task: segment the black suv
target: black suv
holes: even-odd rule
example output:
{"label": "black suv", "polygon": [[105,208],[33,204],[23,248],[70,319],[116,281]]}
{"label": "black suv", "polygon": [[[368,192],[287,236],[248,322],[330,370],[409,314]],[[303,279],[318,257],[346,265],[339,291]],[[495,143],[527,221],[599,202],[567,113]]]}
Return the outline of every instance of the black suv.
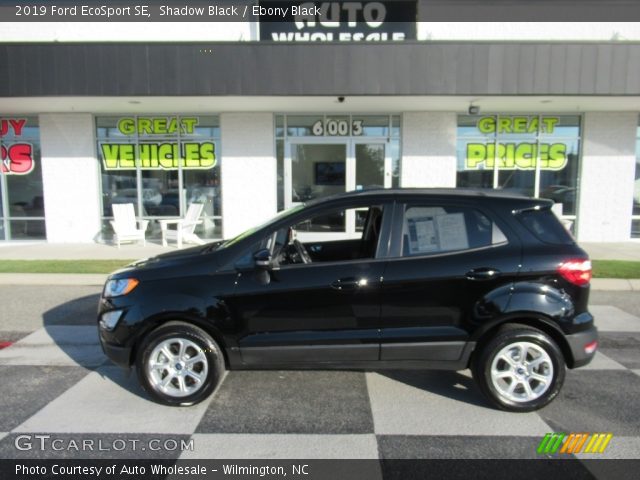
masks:
{"label": "black suv", "polygon": [[225,369],[471,369],[480,389],[495,406],[510,411],[530,411],[546,405],[560,392],[566,369],[583,366],[593,358],[597,345],[597,331],[587,307],[591,272],[590,261],[550,210],[552,201],[461,190],[399,190],[358,191],[295,207],[234,238],[142,260],[112,274],[104,287],[98,314],[100,338],[105,352],[115,363],[128,367],[135,364],[142,387],[155,399],[168,405],[191,405],[206,399],[221,381]]}

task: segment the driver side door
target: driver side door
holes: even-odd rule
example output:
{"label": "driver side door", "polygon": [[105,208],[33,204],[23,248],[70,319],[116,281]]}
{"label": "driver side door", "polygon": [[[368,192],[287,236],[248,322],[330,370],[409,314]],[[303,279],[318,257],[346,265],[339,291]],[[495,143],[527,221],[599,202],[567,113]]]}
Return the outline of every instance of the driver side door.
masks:
{"label": "driver side door", "polygon": [[[350,215],[343,207],[342,211],[321,212],[295,225],[301,231],[298,236],[303,245],[323,249],[322,234],[316,242],[311,232],[323,234],[332,229],[330,261],[318,261],[319,256],[310,251],[311,263],[300,263],[299,256],[293,255],[299,263],[288,263],[286,258],[267,271],[245,272],[239,276],[231,308],[244,330],[238,341],[243,363],[255,367],[324,364],[350,364],[379,360],[380,283],[386,260],[376,258],[376,248],[353,248],[358,233],[362,241],[370,241],[371,235],[364,231],[350,233],[342,238],[336,234],[342,218],[345,222]],[[375,243],[383,244],[379,230]],[[384,216],[384,208],[378,207]],[[381,216],[378,229],[383,220]]]}

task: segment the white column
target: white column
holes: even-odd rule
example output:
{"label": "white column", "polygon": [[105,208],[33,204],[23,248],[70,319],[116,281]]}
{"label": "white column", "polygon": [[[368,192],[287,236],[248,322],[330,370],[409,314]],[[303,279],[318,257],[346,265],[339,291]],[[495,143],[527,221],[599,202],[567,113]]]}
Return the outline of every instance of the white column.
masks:
{"label": "white column", "polygon": [[39,116],[42,159],[42,170],[47,236],[47,241],[54,243],[86,243],[95,241],[100,233],[100,207],[99,167],[96,156],[95,128],[92,115],[88,114],[43,114]]}
{"label": "white column", "polygon": [[611,242],[628,240],[630,236],[630,217],[632,213],[632,202],[634,186],[635,156],[635,143],[637,123],[637,112],[591,112],[584,115],[583,146],[579,195],[577,237],[579,241]]}
{"label": "white column", "polygon": [[455,187],[456,183],[456,114],[452,112],[408,112],[403,114],[402,133],[402,144],[401,187]]}
{"label": "white column", "polygon": [[221,160],[223,237],[230,238],[267,220],[277,213],[277,175],[273,115],[269,113],[225,113],[220,116],[222,153]]}

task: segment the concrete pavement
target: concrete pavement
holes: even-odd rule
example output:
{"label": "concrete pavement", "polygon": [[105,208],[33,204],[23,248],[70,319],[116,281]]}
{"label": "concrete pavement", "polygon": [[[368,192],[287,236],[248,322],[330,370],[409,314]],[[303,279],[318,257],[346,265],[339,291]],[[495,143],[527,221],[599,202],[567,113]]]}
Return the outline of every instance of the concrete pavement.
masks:
{"label": "concrete pavement", "polygon": [[[170,408],[153,403],[139,386],[135,376],[113,366],[102,354],[97,339],[92,308],[75,305],[62,309],[52,297],[55,311],[43,311],[40,327],[0,353],[0,372],[6,380],[0,400],[0,457],[26,459],[98,458],[111,459],[120,439],[135,439],[139,443],[127,442],[117,453],[118,458],[233,458],[238,459],[313,458],[540,458],[535,449],[547,432],[614,432],[614,436],[605,453],[597,458],[640,458],[640,404],[636,401],[640,393],[640,318],[613,305],[597,304],[590,306],[600,321],[601,349],[590,366],[568,372],[564,388],[552,404],[537,412],[514,414],[492,409],[479,393],[468,372],[413,371],[230,371],[214,395],[193,408]],[[44,434],[64,445],[92,441],[114,449],[89,451],[53,450],[33,440],[34,447],[25,452],[15,447],[18,436],[30,438]],[[165,448],[150,451],[151,438],[156,441],[189,442],[191,449]],[[50,294],[62,295],[85,287],[52,287]],[[32,316],[31,310],[17,310],[19,321]],[[22,302],[34,296],[28,287],[22,294]]]}

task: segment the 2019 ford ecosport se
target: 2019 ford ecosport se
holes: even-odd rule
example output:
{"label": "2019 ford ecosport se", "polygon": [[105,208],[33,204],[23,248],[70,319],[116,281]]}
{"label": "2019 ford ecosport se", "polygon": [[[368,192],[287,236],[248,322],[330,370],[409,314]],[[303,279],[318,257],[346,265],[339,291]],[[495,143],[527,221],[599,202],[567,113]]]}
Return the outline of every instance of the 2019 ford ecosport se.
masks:
{"label": "2019 ford ecosport se", "polygon": [[126,368],[135,365],[140,383],[153,399],[168,405],[194,405],[209,396],[220,382],[225,369],[470,369],[479,387],[491,403],[501,409],[521,412],[539,409],[557,397],[565,377],[565,369],[583,366],[592,360],[597,347],[597,331],[587,307],[591,267],[588,257],[550,210],[552,201],[492,193],[445,190],[398,189],[353,192],[315,201],[286,210],[267,223],[227,240],[156,256],[135,263],[108,276],[100,301],[98,317],[100,339],[107,357]]}

